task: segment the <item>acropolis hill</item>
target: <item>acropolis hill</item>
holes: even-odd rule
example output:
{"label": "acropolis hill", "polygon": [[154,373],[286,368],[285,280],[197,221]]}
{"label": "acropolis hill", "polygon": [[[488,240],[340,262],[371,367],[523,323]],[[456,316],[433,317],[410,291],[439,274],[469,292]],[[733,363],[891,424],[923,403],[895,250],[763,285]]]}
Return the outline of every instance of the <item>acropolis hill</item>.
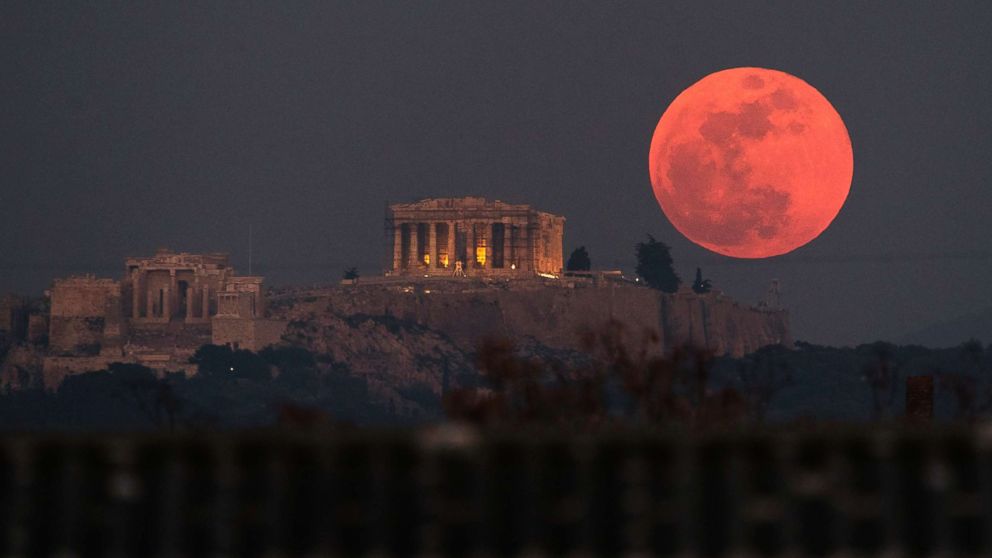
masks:
{"label": "acropolis hill", "polygon": [[389,206],[385,221],[389,237],[384,274],[315,288],[266,288],[262,277],[237,275],[225,254],[194,254],[161,250],[152,256],[126,258],[121,280],[88,276],[57,279],[48,293],[49,311],[32,310],[9,296],[0,306],[0,333],[25,341],[0,363],[0,383],[14,387],[40,384],[55,389],[66,375],[101,369],[113,362],[134,362],[162,371],[195,371],[188,358],[202,345],[212,343],[257,351],[275,342],[302,346],[368,379],[369,385],[386,392],[407,383],[424,384],[437,391],[451,374],[474,373],[474,352],[486,337],[508,338],[525,351],[550,358],[568,358],[583,351],[580,333],[619,323],[632,346],[653,338],[649,350],[656,353],[687,344],[738,357],[770,344],[791,344],[787,312],[778,308],[743,305],[717,291],[700,294],[687,290],[668,295],[627,279],[618,272],[563,273],[564,218],[523,205],[475,198],[440,198]]}

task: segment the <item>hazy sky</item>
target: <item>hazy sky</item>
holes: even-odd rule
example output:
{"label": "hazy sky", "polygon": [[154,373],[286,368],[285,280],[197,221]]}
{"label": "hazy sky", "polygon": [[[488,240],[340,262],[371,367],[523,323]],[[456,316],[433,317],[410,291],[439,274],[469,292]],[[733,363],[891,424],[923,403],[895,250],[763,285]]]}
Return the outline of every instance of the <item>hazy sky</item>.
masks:
{"label": "hazy sky", "polygon": [[[771,278],[779,278],[798,339],[837,344],[893,338],[916,328],[992,305],[992,188],[992,3],[811,3],[798,9],[793,1],[755,6],[646,3],[431,2],[246,3],[3,3],[0,30],[0,291],[38,292],[54,277],[76,271],[121,276],[124,256],[148,254],[160,246],[193,251],[230,251],[238,268],[246,268],[248,223],[254,225],[256,270],[275,283],[336,280],[347,265],[375,274],[382,269],[384,204],[437,196],[479,195],[534,205],[566,216],[566,250],[586,244],[596,267],[632,269],[634,244],[648,232],[669,243],[683,279],[701,265],[715,286],[744,301],[759,300]],[[667,222],[652,196],[647,164],[649,142],[658,118],[678,92],[710,72],[734,66],[765,66],[795,74],[821,90],[845,120],[854,146],[855,170],[851,194],[835,222],[820,238],[791,254],[766,261],[742,261],[711,254],[686,240]]]}

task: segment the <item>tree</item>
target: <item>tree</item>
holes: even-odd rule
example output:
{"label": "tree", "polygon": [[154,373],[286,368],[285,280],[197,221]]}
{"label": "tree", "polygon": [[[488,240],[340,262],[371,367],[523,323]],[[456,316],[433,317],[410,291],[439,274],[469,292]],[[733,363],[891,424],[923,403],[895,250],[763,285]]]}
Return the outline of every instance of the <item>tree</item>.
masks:
{"label": "tree", "polygon": [[250,351],[234,349],[228,346],[204,345],[199,348],[190,359],[190,363],[197,365],[199,375],[206,378],[239,378],[266,381],[271,379],[271,375],[268,362],[260,356]]}
{"label": "tree", "polygon": [[591,268],[591,261],[587,250],[585,246],[581,246],[572,252],[567,262],[566,267],[566,271],[589,271]]}
{"label": "tree", "polygon": [[670,248],[665,244],[655,239],[652,235],[648,234],[646,242],[640,242],[636,244],[636,252],[637,262],[636,273],[652,288],[669,293],[673,293],[677,291],[681,282],[673,267],[673,262],[670,252]]}
{"label": "tree", "polygon": [[701,268],[697,267],[695,279],[691,289],[698,294],[704,294],[710,292],[712,289],[711,281],[708,279],[703,279],[702,275]]}
{"label": "tree", "polygon": [[354,281],[356,280],[361,276],[357,268],[358,267],[350,267],[344,271],[343,276],[344,279]]}
{"label": "tree", "polygon": [[748,408],[753,418],[759,422],[763,422],[771,402],[776,394],[791,384],[793,379],[792,368],[788,362],[789,350],[781,345],[770,345],[761,348],[757,351],[738,360],[739,376],[743,389],[743,395],[748,404]]}
{"label": "tree", "polygon": [[879,341],[866,347],[872,354],[874,360],[863,368],[863,378],[868,384],[871,390],[873,418],[877,420],[884,418],[895,403],[898,388],[901,381],[901,372],[899,364],[895,361],[896,347],[892,344]]}
{"label": "tree", "polygon": [[281,371],[285,371],[290,369],[313,368],[316,366],[313,353],[306,349],[301,347],[281,346],[270,346],[263,349],[258,354],[267,362],[271,365],[275,366]]}
{"label": "tree", "polygon": [[274,383],[278,386],[286,389],[292,400],[297,401],[314,396],[319,392],[319,374],[313,353],[303,347],[275,347],[271,346],[262,350],[259,354],[266,362],[278,369],[279,374]]}
{"label": "tree", "polygon": [[168,423],[170,430],[174,429],[176,416],[181,404],[167,379],[159,379],[152,369],[142,365],[127,363],[111,363],[107,369],[108,374],[119,381],[121,388],[121,393],[126,393],[128,397],[149,419],[154,424],[161,427]]}

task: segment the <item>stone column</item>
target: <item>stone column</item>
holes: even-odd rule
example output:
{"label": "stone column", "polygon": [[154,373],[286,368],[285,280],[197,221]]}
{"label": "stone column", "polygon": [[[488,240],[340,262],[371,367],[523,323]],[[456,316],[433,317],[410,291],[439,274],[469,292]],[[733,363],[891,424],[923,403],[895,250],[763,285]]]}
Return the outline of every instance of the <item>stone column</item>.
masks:
{"label": "stone column", "polygon": [[[483,247],[483,253],[485,253],[488,243],[488,238],[485,230],[486,224],[477,222],[473,226],[473,231],[476,235],[475,241],[476,249],[474,255],[477,259],[478,253],[478,248]],[[480,268],[483,269],[487,268],[488,261],[485,263],[481,264]],[[487,246],[480,246],[484,238]]]}
{"label": "stone column", "polygon": [[192,322],[194,315],[194,300],[195,298],[193,285],[188,284],[186,292],[186,311],[185,322]]}
{"label": "stone column", "polygon": [[512,223],[504,223],[503,225],[502,254],[503,261],[502,264],[504,269],[510,269],[512,263],[511,256],[511,252],[509,249],[511,242],[511,237]]}
{"label": "stone column", "polygon": [[163,317],[167,323],[168,322],[171,321],[173,310],[171,302],[173,296],[174,296],[172,288],[171,289],[171,284],[165,288],[163,299]]}
{"label": "stone column", "polygon": [[151,318],[155,317],[154,315],[155,303],[155,296],[152,290],[147,288],[147,283],[146,285],[145,291],[146,293],[146,317]]}
{"label": "stone column", "polygon": [[419,248],[418,245],[418,223],[411,223],[408,225],[409,235],[409,243],[408,266],[411,270],[416,270],[419,266],[418,257]]}
{"label": "stone column", "polygon": [[495,241],[493,222],[490,222],[485,225],[486,229],[485,263],[484,267],[487,269],[493,268],[493,251],[494,239]]}
{"label": "stone column", "polygon": [[428,265],[429,268],[438,268],[437,245],[437,222],[428,222],[428,251],[430,263]]}
{"label": "stone column", "polygon": [[479,252],[479,224],[477,221],[473,221],[469,226],[472,233],[472,244],[469,248],[470,263],[472,264],[472,268],[477,269],[479,266],[479,262],[477,255]]}
{"label": "stone column", "polygon": [[455,263],[457,259],[457,254],[455,253],[456,245],[456,234],[455,228],[457,224],[453,221],[448,221],[448,251],[449,269],[454,269]]}
{"label": "stone column", "polygon": [[166,301],[164,305],[168,308],[168,315],[171,319],[172,315],[178,311],[178,292],[176,274],[176,269],[170,269],[170,279],[169,288],[166,294]]}
{"label": "stone column", "polygon": [[[506,227],[504,233],[504,266],[508,268],[513,267],[516,262],[516,256],[514,246],[514,231],[517,229],[515,224],[512,220]],[[519,269],[519,265],[515,265],[515,269]]]}
{"label": "stone column", "polygon": [[[196,303],[198,303],[198,299],[200,296],[201,291],[199,273],[195,276],[193,288],[191,286],[191,293],[188,297],[188,303],[192,306]],[[202,317],[202,308],[199,316],[197,316],[194,311],[193,318],[198,317]]]}
{"label": "stone column", "polygon": [[522,252],[519,256],[520,264],[520,268],[525,270],[532,271],[534,270],[533,247],[530,233],[531,229],[529,223],[528,223],[520,227],[519,231],[521,236],[519,244]]}
{"label": "stone column", "polygon": [[476,259],[476,244],[475,223],[471,221],[466,221],[466,250],[468,253],[466,256],[466,271],[475,268],[477,264]]}
{"label": "stone column", "polygon": [[532,262],[532,269],[536,272],[544,272],[540,265],[541,263],[540,244],[542,241],[542,235],[543,233],[540,225],[536,225],[528,232],[530,253],[529,258]]}
{"label": "stone column", "polygon": [[[489,235],[493,233],[488,223],[476,223],[476,226],[472,228],[476,231],[482,231],[481,238],[476,238],[475,242],[477,245],[485,241],[486,245],[481,248],[483,255],[486,261],[482,265],[482,269],[489,269]],[[485,229],[489,228],[489,230]]]}
{"label": "stone column", "polygon": [[393,255],[392,267],[390,268],[394,271],[398,271],[401,270],[403,265],[402,258],[402,224],[394,224],[393,230],[394,234]]}
{"label": "stone column", "polygon": [[201,297],[202,301],[201,306],[201,317],[208,320],[210,316],[209,297],[210,286],[206,282],[201,289]]}
{"label": "stone column", "polygon": [[141,274],[138,269],[134,269],[131,274],[132,290],[132,319],[140,319],[140,288]]}

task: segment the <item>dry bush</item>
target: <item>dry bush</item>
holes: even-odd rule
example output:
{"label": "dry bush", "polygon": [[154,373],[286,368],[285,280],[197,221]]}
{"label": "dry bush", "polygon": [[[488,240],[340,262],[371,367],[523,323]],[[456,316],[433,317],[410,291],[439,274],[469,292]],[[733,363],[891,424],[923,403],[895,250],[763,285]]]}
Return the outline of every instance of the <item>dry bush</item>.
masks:
{"label": "dry bush", "polygon": [[445,409],[451,419],[487,426],[534,424],[583,429],[608,425],[685,425],[699,427],[726,426],[741,421],[748,414],[747,399],[731,388],[712,392],[707,388],[709,368],[713,355],[707,351],[685,346],[677,347],[665,354],[658,354],[658,335],[647,330],[638,337],[629,336],[622,324],[613,320],[598,330],[581,333],[581,346],[590,357],[587,362],[568,366],[519,354],[512,342],[504,339],[490,339],[483,342],[478,353],[478,365],[488,383],[488,388],[454,390],[445,397]]}

